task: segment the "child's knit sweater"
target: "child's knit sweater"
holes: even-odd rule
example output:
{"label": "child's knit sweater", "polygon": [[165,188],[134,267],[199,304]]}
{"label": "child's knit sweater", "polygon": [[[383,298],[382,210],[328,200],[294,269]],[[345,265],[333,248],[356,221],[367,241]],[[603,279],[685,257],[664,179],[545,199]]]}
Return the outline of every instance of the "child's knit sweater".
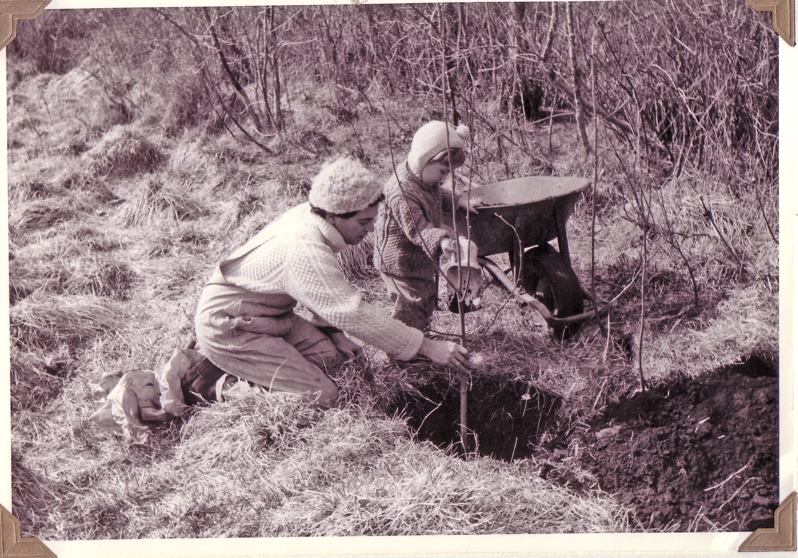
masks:
{"label": "child's knit sweater", "polygon": [[437,185],[430,186],[425,184],[408,170],[406,164],[401,164],[384,187],[385,201],[380,207],[375,226],[375,239],[374,264],[379,271],[398,277],[429,280],[434,280],[441,252],[440,243],[443,238],[452,238],[452,234],[442,226],[443,202],[441,190]]}
{"label": "child's knit sweater", "polygon": [[225,284],[240,297],[246,298],[249,291],[253,300],[262,306],[264,300],[287,298],[299,302],[323,321],[399,359],[406,360],[416,356],[424,337],[421,332],[393,319],[380,309],[362,300],[362,294],[346,280],[335,254],[346,248],[346,243],[335,227],[311,211],[306,202],[290,210],[263,230],[221,263],[206,289],[225,289]]}

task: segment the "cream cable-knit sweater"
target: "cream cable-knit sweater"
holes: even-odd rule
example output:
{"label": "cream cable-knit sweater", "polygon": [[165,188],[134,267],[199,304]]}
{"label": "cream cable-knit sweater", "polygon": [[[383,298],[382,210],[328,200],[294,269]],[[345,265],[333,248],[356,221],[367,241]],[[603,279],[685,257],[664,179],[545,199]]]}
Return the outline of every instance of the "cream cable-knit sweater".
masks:
{"label": "cream cable-knit sweater", "polygon": [[324,219],[312,213],[307,202],[288,211],[268,226],[230,256],[220,265],[225,280],[244,289],[263,294],[287,294],[327,323],[401,360],[408,360],[415,357],[423,341],[422,332],[393,319],[379,308],[364,301],[360,291],[348,282],[335,255],[347,246],[337,229]]}

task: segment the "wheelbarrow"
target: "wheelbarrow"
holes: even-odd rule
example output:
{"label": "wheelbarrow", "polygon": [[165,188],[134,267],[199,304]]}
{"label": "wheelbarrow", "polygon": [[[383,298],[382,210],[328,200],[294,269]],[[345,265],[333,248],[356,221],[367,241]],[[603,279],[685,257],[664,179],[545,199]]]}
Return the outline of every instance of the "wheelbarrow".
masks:
{"label": "wheelbarrow", "polygon": [[[596,310],[585,311],[584,298],[590,294],[583,290],[571,264],[566,231],[566,224],[574,206],[591,183],[589,179],[574,177],[524,177],[471,187],[469,197],[472,202],[479,202],[478,213],[470,214],[458,207],[453,224],[451,211],[446,216],[449,226],[455,225],[459,235],[469,237],[477,246],[477,262],[521,303],[534,308],[559,336],[573,333],[584,320],[596,315]],[[508,253],[510,269],[505,271],[488,256]],[[462,294],[466,282],[454,281],[454,291]],[[549,243],[556,239],[558,249]],[[457,312],[456,303],[449,308]],[[444,191],[445,196],[452,193]]]}

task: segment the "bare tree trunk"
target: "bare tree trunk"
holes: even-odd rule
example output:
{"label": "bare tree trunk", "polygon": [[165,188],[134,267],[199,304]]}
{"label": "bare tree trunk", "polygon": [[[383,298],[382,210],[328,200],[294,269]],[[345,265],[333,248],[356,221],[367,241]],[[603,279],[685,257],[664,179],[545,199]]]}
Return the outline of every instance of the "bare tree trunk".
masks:
{"label": "bare tree trunk", "polygon": [[546,41],[543,49],[540,55],[540,59],[544,64],[546,62],[550,53],[556,28],[557,20],[557,3],[552,1],[551,8],[551,15],[550,24],[547,32]]}
{"label": "bare tree trunk", "polygon": [[279,56],[279,46],[275,28],[274,15],[274,6],[267,8],[268,31],[267,35],[269,46],[269,54],[270,68],[272,76],[272,94],[273,116],[273,123],[275,130],[281,131],[284,127],[281,104],[281,90]]}
{"label": "bare tree trunk", "polygon": [[582,105],[580,88],[575,53],[575,44],[573,30],[573,23],[572,6],[570,2],[566,4],[566,21],[569,50],[569,56],[572,73],[573,96],[575,117],[580,140],[587,154],[591,151],[585,127],[584,118],[584,113]]}
{"label": "bare tree trunk", "polygon": [[218,37],[215,26],[215,22],[211,18],[209,9],[205,8],[203,11],[209,26],[209,31],[212,37],[213,45],[225,74],[228,78],[236,93],[244,105],[244,108],[251,120],[256,131],[260,133],[264,131],[263,125],[254,108],[254,106],[229,64]]}

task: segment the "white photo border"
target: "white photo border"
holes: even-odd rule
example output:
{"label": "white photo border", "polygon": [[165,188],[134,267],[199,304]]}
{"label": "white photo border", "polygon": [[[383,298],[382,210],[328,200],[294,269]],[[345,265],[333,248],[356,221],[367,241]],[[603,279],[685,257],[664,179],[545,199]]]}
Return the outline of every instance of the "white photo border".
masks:
{"label": "white photo border", "polygon": [[[750,533],[732,533],[509,535],[388,537],[345,537],[244,539],[105,540],[91,541],[41,541],[60,558],[178,558],[182,557],[213,558],[281,556],[466,556],[546,555],[574,557],[627,555],[698,557],[738,556],[737,549]],[[798,127],[798,47],[791,47],[779,38],[779,98],[780,256],[779,395],[780,415],[779,502],[798,489],[798,461],[796,457],[795,394],[796,364],[794,350],[798,323],[794,295],[798,273],[796,227],[798,216],[796,165],[798,161],[798,134],[792,134]],[[8,298],[8,229],[6,225],[0,229],[0,249],[3,253],[0,263],[0,302],[6,317],[1,326],[0,351],[4,356],[0,374],[0,445],[4,459],[0,460],[0,505],[11,511],[10,408],[10,384]],[[166,7],[179,6],[255,6],[269,3],[254,1],[194,0],[149,1],[129,0],[53,0],[45,10]],[[0,195],[6,220],[8,215],[6,55],[0,54],[0,79],[4,81],[0,93],[0,120],[3,124],[0,144],[3,186]],[[279,4],[317,4],[346,5],[350,2],[283,2]],[[758,556],[784,556],[784,553],[764,552]]]}

